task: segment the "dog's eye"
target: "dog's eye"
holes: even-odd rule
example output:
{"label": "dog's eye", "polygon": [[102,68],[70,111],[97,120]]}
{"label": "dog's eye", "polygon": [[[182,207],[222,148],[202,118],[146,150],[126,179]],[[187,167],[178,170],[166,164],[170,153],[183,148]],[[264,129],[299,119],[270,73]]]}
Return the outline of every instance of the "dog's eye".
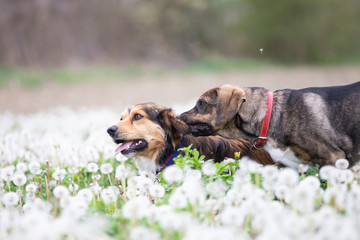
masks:
{"label": "dog's eye", "polygon": [[120,120],[121,121],[124,119],[121,117]]}
{"label": "dog's eye", "polygon": [[198,107],[203,108],[205,107],[206,103],[205,101],[201,100],[199,100],[197,104],[198,104]]}
{"label": "dog's eye", "polygon": [[143,116],[139,114],[135,114],[133,118],[133,120],[141,120],[139,119],[143,118]]}

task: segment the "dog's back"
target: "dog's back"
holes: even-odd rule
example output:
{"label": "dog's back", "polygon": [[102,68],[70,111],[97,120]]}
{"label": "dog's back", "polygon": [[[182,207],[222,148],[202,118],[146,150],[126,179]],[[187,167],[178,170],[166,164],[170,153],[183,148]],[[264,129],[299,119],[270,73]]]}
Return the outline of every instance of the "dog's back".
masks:
{"label": "dog's back", "polygon": [[[307,143],[301,143],[310,150],[312,148],[318,148],[319,155],[324,156],[328,155],[329,147],[335,149],[340,149],[347,155],[343,156],[348,159],[351,165],[360,160],[360,82],[349,85],[330,87],[308,88],[296,90],[279,90],[283,99],[279,99],[287,110],[282,112],[285,119],[294,119],[286,122],[293,124],[283,128],[290,130],[298,132],[297,136],[292,135],[294,142],[304,142],[300,139],[305,139],[303,135],[307,133],[313,133],[306,135]],[[325,145],[329,146],[326,148],[321,148]]]}

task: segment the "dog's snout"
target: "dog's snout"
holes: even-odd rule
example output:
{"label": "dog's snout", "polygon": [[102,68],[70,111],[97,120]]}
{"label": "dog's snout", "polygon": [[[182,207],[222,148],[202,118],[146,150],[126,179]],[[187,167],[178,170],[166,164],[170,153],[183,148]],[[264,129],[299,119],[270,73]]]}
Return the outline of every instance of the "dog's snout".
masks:
{"label": "dog's snout", "polygon": [[107,129],[107,131],[110,136],[114,136],[118,129],[119,128],[115,125],[112,126]]}

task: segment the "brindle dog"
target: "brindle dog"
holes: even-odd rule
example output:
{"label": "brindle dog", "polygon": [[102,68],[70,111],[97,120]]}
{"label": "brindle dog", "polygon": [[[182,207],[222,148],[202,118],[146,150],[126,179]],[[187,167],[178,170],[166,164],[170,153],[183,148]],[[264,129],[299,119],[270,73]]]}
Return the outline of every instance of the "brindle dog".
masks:
{"label": "brindle dog", "polygon": [[178,119],[172,110],[161,105],[153,103],[146,103],[137,105],[124,111],[121,116],[120,122],[116,125],[109,127],[107,131],[113,139],[115,143],[119,144],[115,153],[121,153],[126,156],[135,156],[138,168],[145,171],[156,172],[163,169],[166,159],[179,149],[180,146],[187,147],[191,145],[199,151],[200,155],[204,155],[206,160],[213,159],[217,162],[223,161],[227,157],[233,158],[235,152],[240,152],[240,156],[246,156],[262,164],[275,164],[268,153],[264,150],[258,151],[252,151],[250,142],[243,139],[228,139],[218,136],[196,137],[188,135],[190,129],[185,123]]}
{"label": "brindle dog", "polygon": [[[295,168],[301,163],[312,165],[334,165],[336,160],[346,158],[352,166],[360,160],[360,82],[349,85],[330,87],[309,88],[297,90],[285,89],[273,92],[273,106],[267,143],[264,148],[268,151],[274,160]],[[225,85],[207,91],[199,99],[194,108],[182,114],[179,118],[189,125],[194,135],[218,135],[228,138],[237,139],[244,138],[255,141],[259,135],[261,123],[266,113],[268,89],[252,87],[238,87]]]}

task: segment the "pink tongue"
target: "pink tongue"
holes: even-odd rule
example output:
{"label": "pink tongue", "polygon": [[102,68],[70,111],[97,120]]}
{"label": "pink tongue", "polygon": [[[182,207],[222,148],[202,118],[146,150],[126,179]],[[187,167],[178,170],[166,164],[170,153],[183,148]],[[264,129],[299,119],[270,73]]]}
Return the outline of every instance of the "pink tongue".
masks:
{"label": "pink tongue", "polygon": [[134,142],[135,141],[128,141],[130,142],[126,142],[121,144],[116,148],[115,153],[116,154],[120,153],[121,152],[131,146]]}

